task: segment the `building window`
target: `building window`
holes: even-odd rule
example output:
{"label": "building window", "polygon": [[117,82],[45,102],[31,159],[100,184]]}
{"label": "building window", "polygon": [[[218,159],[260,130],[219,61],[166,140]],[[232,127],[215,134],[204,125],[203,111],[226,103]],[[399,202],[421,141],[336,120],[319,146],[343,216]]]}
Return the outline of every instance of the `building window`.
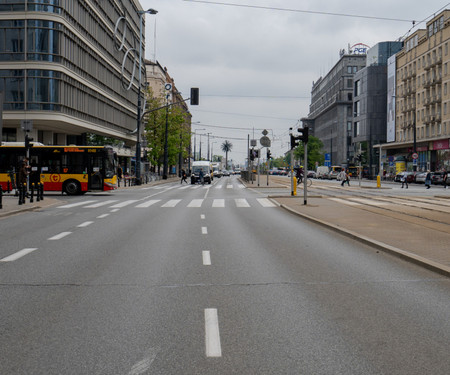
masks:
{"label": "building window", "polygon": [[360,93],[361,87],[361,82],[362,81],[359,80],[355,81],[354,93],[355,97],[360,95],[361,91]]}
{"label": "building window", "polygon": [[353,125],[355,125],[354,128],[354,137],[358,137],[360,134],[360,122],[358,121]]}
{"label": "building window", "polygon": [[351,79],[347,79],[347,88],[350,88],[350,90],[353,86],[353,80]]}
{"label": "building window", "polygon": [[360,114],[360,101],[356,101],[354,104],[354,116],[359,116]]}
{"label": "building window", "polygon": [[15,128],[3,128],[2,137],[2,142],[16,142],[17,140],[17,129]]}

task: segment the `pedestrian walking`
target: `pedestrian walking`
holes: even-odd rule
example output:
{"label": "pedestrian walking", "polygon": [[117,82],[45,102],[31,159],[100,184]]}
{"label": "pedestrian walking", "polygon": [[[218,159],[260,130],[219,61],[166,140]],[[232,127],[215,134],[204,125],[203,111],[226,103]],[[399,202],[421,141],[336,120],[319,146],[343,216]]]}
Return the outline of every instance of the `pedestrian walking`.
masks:
{"label": "pedestrian walking", "polygon": [[448,177],[448,173],[444,168],[443,173],[443,183],[444,189],[447,189],[447,181]]}
{"label": "pedestrian walking", "polygon": [[406,185],[406,189],[408,189],[408,182],[406,173],[403,173],[401,179],[402,186],[401,187],[401,188],[405,187],[403,186]]}
{"label": "pedestrian walking", "polygon": [[181,172],[181,180],[180,184],[183,184],[181,183],[186,182],[186,184],[188,183],[187,180],[187,175],[184,169],[182,169]]}
{"label": "pedestrian walking", "polygon": [[425,185],[427,189],[430,189],[431,185],[431,173],[429,169],[427,172],[427,174],[425,180]]}
{"label": "pedestrian walking", "polygon": [[339,174],[341,182],[341,186],[344,186],[346,182],[347,183],[349,187],[350,186],[349,182],[350,178],[348,171],[342,170]]}

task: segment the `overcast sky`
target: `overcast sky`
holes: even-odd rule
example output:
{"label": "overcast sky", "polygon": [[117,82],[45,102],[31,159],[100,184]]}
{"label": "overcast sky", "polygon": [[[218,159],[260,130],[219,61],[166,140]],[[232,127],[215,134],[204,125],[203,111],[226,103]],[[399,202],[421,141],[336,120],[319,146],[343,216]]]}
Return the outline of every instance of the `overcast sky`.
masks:
{"label": "overcast sky", "polygon": [[[158,15],[146,15],[146,58],[160,63],[175,80],[175,85],[185,98],[189,97],[191,87],[200,87],[200,106],[190,106],[194,131],[198,128],[197,134],[210,133],[210,141],[214,154],[223,154],[219,148],[226,139],[234,145],[229,157],[236,163],[243,163],[247,154],[247,138],[260,139],[262,130],[267,129],[272,140],[271,154],[276,157],[283,155],[289,148],[289,127],[298,127],[298,119],[308,116],[312,82],[325,75],[339,61],[339,51],[360,42],[372,46],[379,42],[399,39],[420,28],[426,28],[426,20],[444,8],[449,8],[450,4],[444,1],[380,0],[375,1],[337,0],[238,0],[206,1],[182,0],[140,0],[143,9],[152,8],[158,10]],[[202,140],[202,156],[206,156],[207,144],[205,135]],[[197,151],[201,137],[197,136]],[[411,21],[417,21],[414,29]]]}

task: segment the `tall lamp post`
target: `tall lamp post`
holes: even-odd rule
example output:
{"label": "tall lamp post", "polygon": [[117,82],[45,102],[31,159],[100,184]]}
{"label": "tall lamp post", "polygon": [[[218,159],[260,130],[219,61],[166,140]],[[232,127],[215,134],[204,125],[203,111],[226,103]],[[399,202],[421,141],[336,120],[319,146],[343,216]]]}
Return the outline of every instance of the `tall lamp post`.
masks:
{"label": "tall lamp post", "polygon": [[136,180],[136,184],[141,185],[141,144],[140,139],[141,127],[142,97],[141,99],[142,65],[142,21],[143,17],[146,13],[154,15],[159,12],[153,9],[149,9],[145,11],[138,11],[139,16],[140,20],[139,39],[139,58],[138,89],[138,94],[137,117],[137,134],[136,153],[135,172]]}

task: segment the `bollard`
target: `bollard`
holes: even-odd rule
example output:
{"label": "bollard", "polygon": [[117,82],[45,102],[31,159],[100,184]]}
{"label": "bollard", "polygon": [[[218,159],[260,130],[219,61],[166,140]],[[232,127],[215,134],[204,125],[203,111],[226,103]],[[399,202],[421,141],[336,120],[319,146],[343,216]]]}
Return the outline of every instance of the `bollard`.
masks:
{"label": "bollard", "polygon": [[40,199],[41,201],[44,200],[44,184],[42,181],[40,188],[40,196],[41,194]]}
{"label": "bollard", "polygon": [[19,201],[18,199],[18,204],[21,205],[22,205],[22,188],[20,184],[17,187],[16,191],[18,191]]}
{"label": "bollard", "polygon": [[31,203],[35,202],[34,201],[34,183],[32,183],[31,186],[30,202]]}
{"label": "bollard", "polygon": [[39,181],[36,185],[36,201],[39,202],[40,200],[40,183]]}
{"label": "bollard", "polygon": [[0,187],[0,209],[4,208],[3,207],[2,203],[3,191],[1,184]]}

